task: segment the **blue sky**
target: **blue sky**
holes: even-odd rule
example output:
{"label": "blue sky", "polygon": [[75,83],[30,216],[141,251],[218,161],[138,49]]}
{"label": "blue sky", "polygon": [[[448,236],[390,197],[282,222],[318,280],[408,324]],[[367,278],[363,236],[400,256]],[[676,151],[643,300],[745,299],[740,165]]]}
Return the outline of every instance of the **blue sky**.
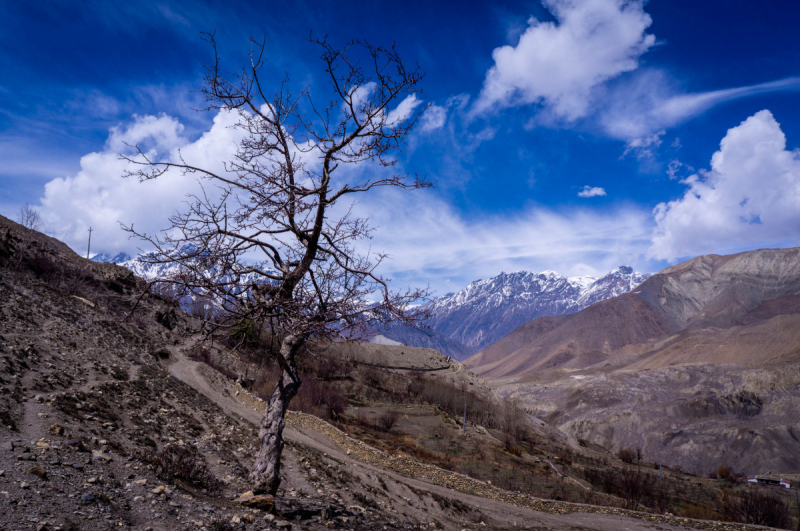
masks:
{"label": "blue sky", "polygon": [[312,30],[338,44],[355,37],[386,46],[395,43],[407,61],[417,62],[426,73],[421,100],[433,106],[400,158],[401,169],[426,174],[438,183],[436,189],[403,195],[376,193],[358,206],[379,228],[371,247],[386,250],[395,257],[383,270],[401,284],[431,284],[440,294],[503,271],[552,269],[568,275],[598,275],[623,263],[651,272],[690,256],[799,244],[800,226],[800,41],[796,38],[800,4],[790,0],[754,1],[613,0],[550,0],[541,2],[257,2],[236,4],[217,2],[0,2],[0,213],[14,219],[24,202],[40,209],[48,231],[81,251],[91,224],[95,251],[135,251],[140,244],[126,239],[116,222],[134,223],[153,230],[166,226],[166,217],[179,207],[190,184],[177,178],[156,188],[122,180],[121,141],[149,139],[164,146],[194,146],[210,165],[225,155],[224,117],[200,111],[201,61],[210,59],[199,32],[216,30],[223,61],[233,67],[245,62],[250,35],[266,39],[271,73],[315,90],[324,81],[317,50],[305,40]]}

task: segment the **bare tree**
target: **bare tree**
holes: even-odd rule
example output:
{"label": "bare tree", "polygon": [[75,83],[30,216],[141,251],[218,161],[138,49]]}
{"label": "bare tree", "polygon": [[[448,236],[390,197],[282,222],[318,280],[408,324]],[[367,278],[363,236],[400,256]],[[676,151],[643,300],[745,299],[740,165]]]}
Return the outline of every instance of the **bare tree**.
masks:
{"label": "bare tree", "polygon": [[[249,65],[230,75],[222,72],[213,33],[206,36],[214,51],[214,63],[207,66],[203,92],[209,109],[239,113],[235,128],[244,133],[237,150],[220,173],[196,166],[179,155],[175,160],[157,161],[135,145],[135,153],[121,157],[142,167],[126,174],[143,180],[156,179],[175,169],[216,185],[215,197],[205,191],[189,198],[187,211],[171,216],[169,228],[160,235],[149,235],[122,227],[149,242],[156,250],[146,260],[152,263],[180,265],[176,274],[162,280],[182,295],[202,296],[224,310],[210,329],[215,331],[255,322],[273,332],[280,340],[279,352],[275,354],[282,373],[262,417],[259,435],[261,443],[250,478],[256,491],[275,494],[280,483],[280,460],[285,413],[300,384],[295,357],[310,338],[349,339],[361,337],[370,325],[397,319],[411,325],[428,316],[411,304],[428,296],[427,288],[393,292],[375,269],[387,256],[358,253],[356,242],[371,237],[369,221],[352,214],[352,204],[340,204],[352,195],[387,186],[408,189],[426,188],[432,184],[419,177],[393,173],[395,151],[401,150],[420,113],[404,112],[401,101],[417,92],[422,76],[418,69],[407,69],[397,51],[355,41],[337,50],[324,39],[310,41],[319,47],[330,94],[324,107],[315,104],[307,87],[292,93],[288,77],[280,80],[269,94],[263,72],[265,43],[252,40]],[[360,164],[367,167],[358,180],[341,168]]]}
{"label": "bare tree", "polygon": [[18,215],[19,223],[29,229],[40,232],[43,230],[43,223],[39,212],[27,203],[20,209]]}
{"label": "bare tree", "polygon": [[388,410],[383,413],[379,418],[380,424],[387,430],[385,431],[390,431],[392,427],[396,424],[399,419],[399,412],[392,410]]}

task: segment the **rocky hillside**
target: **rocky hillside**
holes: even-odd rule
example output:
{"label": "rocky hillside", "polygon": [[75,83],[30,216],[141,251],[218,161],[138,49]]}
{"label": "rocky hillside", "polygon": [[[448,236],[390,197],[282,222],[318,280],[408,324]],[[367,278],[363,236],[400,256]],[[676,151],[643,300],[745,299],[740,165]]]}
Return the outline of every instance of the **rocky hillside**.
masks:
{"label": "rocky hillside", "polygon": [[503,391],[523,398],[554,426],[613,451],[632,446],[643,448],[647,459],[660,459],[698,471],[722,464],[742,467],[753,473],[764,467],[790,472],[800,470],[800,415],[800,288],[800,249],[758,250],[729,256],[702,256],[661,271],[627,294],[597,303],[576,314],[555,319],[541,318],[527,323],[465,362],[473,370],[492,379]]}
{"label": "rocky hillside", "polygon": [[[252,462],[263,403],[258,397],[271,389],[268,353],[270,337],[236,339],[219,337],[213,346],[197,343],[199,324],[166,297],[142,292],[143,282],[123,267],[83,260],[58,241],[25,229],[0,216],[0,479],[0,524],[1,528],[64,531],[127,528],[157,531],[379,529],[485,529],[536,528],[653,531],[668,526],[720,531],[746,531],[746,525],[688,519],[692,517],[729,518],[714,508],[721,480],[693,478],[666,468],[657,490],[652,465],[637,465],[637,488],[630,488],[630,469],[613,455],[581,444],[524,413],[513,401],[499,401],[481,381],[458,363],[430,350],[372,344],[311,344],[302,356],[303,386],[293,404],[287,422],[281,489],[274,501],[248,494],[247,473]],[[468,424],[458,422],[467,402]]]}

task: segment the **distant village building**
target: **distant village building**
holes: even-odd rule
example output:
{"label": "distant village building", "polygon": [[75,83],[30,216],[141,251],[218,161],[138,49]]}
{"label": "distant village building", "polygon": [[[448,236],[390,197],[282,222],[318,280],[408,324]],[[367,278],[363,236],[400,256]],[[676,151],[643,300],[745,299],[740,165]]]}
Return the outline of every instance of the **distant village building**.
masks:
{"label": "distant village building", "polygon": [[792,488],[791,481],[767,475],[756,475],[754,476],[748,476],[748,482],[758,483],[762,485],[786,488]]}

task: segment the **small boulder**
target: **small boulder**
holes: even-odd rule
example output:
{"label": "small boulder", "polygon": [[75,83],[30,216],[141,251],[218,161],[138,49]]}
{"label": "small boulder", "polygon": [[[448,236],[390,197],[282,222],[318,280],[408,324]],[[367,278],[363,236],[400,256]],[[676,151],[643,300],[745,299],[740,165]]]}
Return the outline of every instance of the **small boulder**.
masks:
{"label": "small boulder", "polygon": [[84,451],[85,447],[81,439],[79,438],[74,438],[65,442],[65,445],[71,447],[75,448],[80,451]]}
{"label": "small boulder", "polygon": [[45,469],[43,467],[39,466],[34,466],[26,470],[26,473],[34,475],[38,477],[43,480],[47,478],[47,473]]}
{"label": "small boulder", "polygon": [[236,502],[246,507],[254,508],[264,510],[270,510],[274,505],[274,497],[270,495],[255,495],[252,491],[248,491],[235,500]]}
{"label": "small boulder", "polygon": [[92,492],[88,492],[81,495],[81,499],[85,502],[90,502],[95,500],[95,496]]}
{"label": "small boulder", "polygon": [[92,455],[94,459],[102,460],[106,462],[110,462],[112,460],[111,456],[98,450],[92,450]]}
{"label": "small boulder", "polygon": [[61,436],[65,435],[66,431],[65,427],[57,423],[54,424],[49,427],[49,431],[51,434]]}

